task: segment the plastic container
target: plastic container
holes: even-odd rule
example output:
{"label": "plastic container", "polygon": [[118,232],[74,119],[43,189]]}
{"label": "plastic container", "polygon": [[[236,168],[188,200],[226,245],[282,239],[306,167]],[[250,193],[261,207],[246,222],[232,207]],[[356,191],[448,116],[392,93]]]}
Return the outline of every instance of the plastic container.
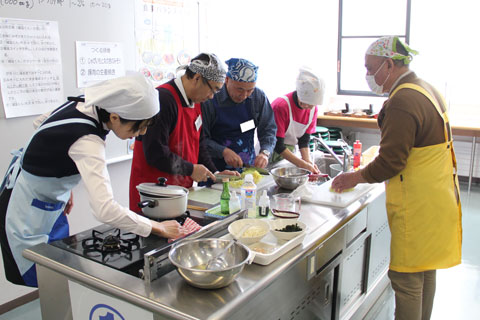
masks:
{"label": "plastic container", "polygon": [[268,216],[270,212],[270,200],[267,194],[267,190],[263,190],[263,192],[259,200],[258,209],[257,207],[258,212],[258,216],[262,218],[267,217],[269,217]]}
{"label": "plastic container", "polygon": [[361,161],[362,147],[362,143],[358,140],[357,139],[353,145],[353,168],[356,169],[360,166]]}
{"label": "plastic container", "polygon": [[223,186],[223,190],[221,194],[220,201],[221,213],[224,214],[230,214],[229,204],[230,200],[229,183],[229,179],[225,178],[223,179],[222,180]]}
{"label": "plastic container", "polygon": [[257,188],[253,180],[253,178],[252,174],[247,174],[244,178],[244,182],[241,187],[241,190],[244,190],[245,192],[244,200],[245,204],[245,209],[248,210],[248,217],[251,218],[255,218],[256,216],[256,188]]}
{"label": "plastic container", "polygon": [[241,205],[239,197],[238,197],[234,191],[233,190],[230,194],[229,209],[231,214],[241,209]]}

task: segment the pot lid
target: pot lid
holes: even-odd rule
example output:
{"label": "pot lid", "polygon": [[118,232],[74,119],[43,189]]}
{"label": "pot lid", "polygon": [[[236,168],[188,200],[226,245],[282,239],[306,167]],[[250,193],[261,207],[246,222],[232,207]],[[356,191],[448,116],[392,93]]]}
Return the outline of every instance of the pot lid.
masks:
{"label": "pot lid", "polygon": [[167,178],[158,178],[159,182],[155,183],[142,183],[136,186],[138,191],[154,195],[171,197],[178,196],[183,196],[188,194],[188,189],[180,186],[170,185],[166,185]]}

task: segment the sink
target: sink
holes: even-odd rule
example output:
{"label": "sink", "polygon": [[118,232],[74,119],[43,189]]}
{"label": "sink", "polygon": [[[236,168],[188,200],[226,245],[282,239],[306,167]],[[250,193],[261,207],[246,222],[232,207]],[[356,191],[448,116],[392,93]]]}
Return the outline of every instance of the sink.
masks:
{"label": "sink", "polygon": [[[326,173],[327,174],[331,177],[332,175],[330,171],[330,164],[333,164],[338,163],[334,158],[329,155],[325,155],[319,151],[315,153],[314,162],[322,173]],[[343,160],[343,156],[340,155],[339,158]]]}

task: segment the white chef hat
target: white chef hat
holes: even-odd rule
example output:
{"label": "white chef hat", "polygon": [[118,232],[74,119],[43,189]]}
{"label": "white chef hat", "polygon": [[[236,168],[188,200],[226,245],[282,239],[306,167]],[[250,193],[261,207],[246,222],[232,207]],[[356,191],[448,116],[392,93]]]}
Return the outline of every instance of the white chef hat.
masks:
{"label": "white chef hat", "polygon": [[324,80],[315,75],[311,69],[307,67],[301,67],[296,81],[296,87],[298,99],[302,102],[306,104],[313,105],[319,105],[323,104],[323,101],[325,89],[325,85]]}
{"label": "white chef hat", "polygon": [[130,75],[113,79],[107,80],[85,88],[85,106],[96,106],[110,113],[116,113],[122,118],[128,120],[143,120],[151,118],[159,112],[160,107],[158,91],[154,87],[150,81],[146,79],[144,75],[140,73],[134,73]]}

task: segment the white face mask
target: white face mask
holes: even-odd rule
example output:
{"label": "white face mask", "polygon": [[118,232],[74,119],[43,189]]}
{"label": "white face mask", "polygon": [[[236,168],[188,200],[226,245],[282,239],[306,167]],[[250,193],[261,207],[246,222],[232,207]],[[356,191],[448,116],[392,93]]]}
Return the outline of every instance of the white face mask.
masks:
{"label": "white face mask", "polygon": [[375,77],[376,75],[383,66],[385,64],[386,60],[380,65],[380,66],[377,70],[373,75],[369,75],[367,74],[365,78],[366,78],[367,83],[371,91],[376,94],[381,95],[383,94],[383,86],[388,79],[390,74],[389,73],[387,77],[385,80],[382,85],[378,85],[375,80]]}

